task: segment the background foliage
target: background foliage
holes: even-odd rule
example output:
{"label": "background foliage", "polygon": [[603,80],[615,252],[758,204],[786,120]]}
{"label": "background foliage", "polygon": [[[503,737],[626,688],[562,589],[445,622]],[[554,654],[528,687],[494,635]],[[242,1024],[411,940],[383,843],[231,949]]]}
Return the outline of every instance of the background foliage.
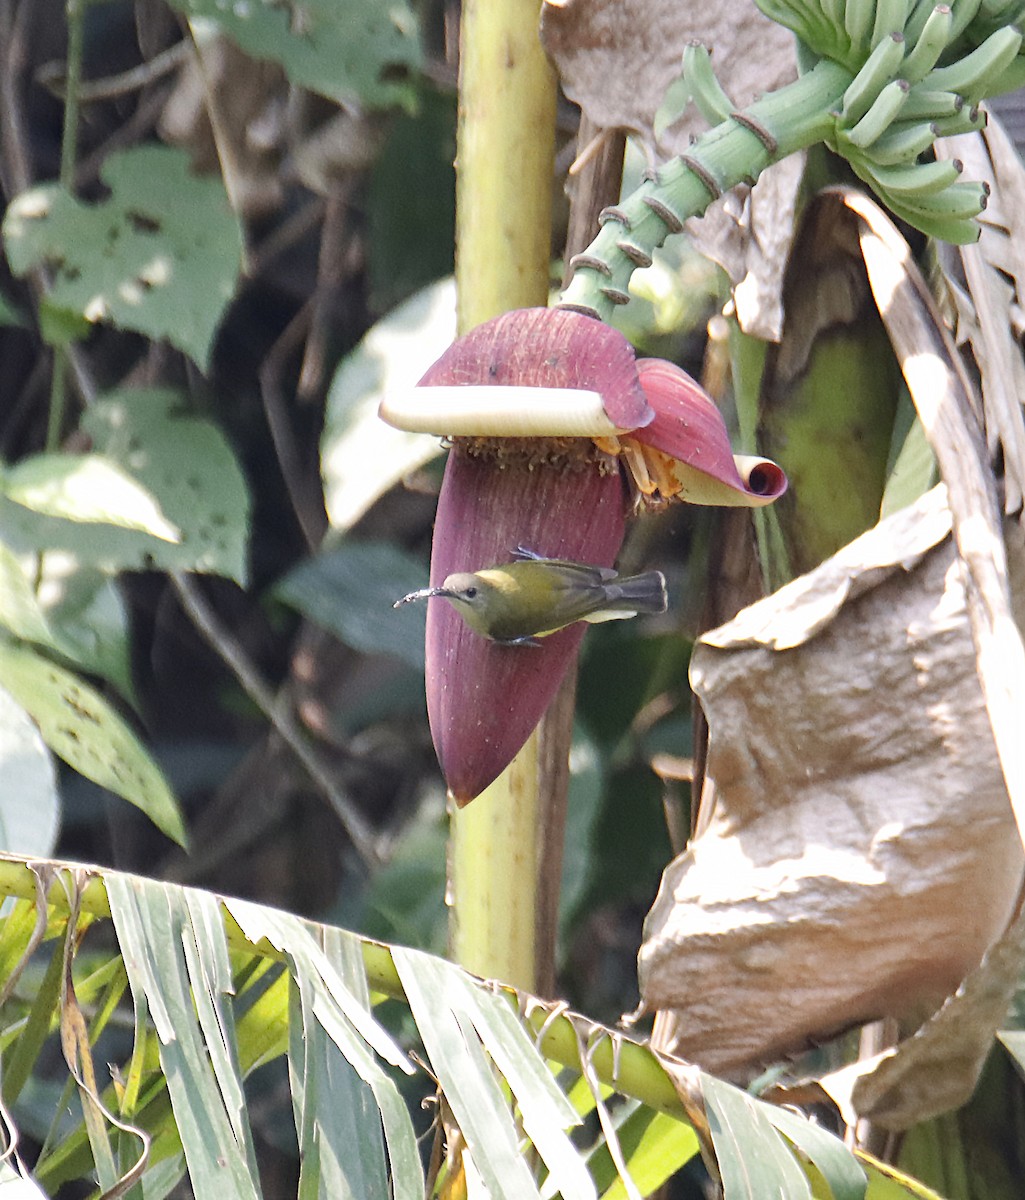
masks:
{"label": "background foliage", "polygon": [[[440,465],[436,441],[383,428],[375,413],[381,390],[414,381],[453,337],[455,4],[320,0],[294,5],[145,0],[0,0],[0,180],[5,205],[0,310],[0,847],[15,855],[97,863],[106,881],[11,867],[0,944],[6,1003],[1,1038],[4,1106],[46,1194],[167,1195],[421,1195],[429,1078],[405,1054],[420,1039],[466,1138],[469,1188],[512,1197],[538,1193],[518,1137],[526,1131],[551,1177],[545,1195],[633,1195],[618,1177],[624,1154],[644,1195],[686,1161],[675,1195],[701,1194],[696,1137],[658,1070],[605,1113],[612,1056],[588,1088],[578,1078],[588,1029],[555,1027],[545,1054],[571,1071],[555,1086],[508,1003],[435,958],[446,947],[444,792],[428,737],[423,699],[423,613],[390,602],[424,583]],[[574,737],[558,955],[560,993],[595,1021],[612,1022],[635,1005],[640,926],[673,848],[667,829],[686,830],[692,717],[685,673],[693,636],[706,620],[703,581],[722,518],[680,505],[636,527],[622,557],[625,570],[662,566],[674,601],[667,617],[596,628],[586,640]],[[729,1195],[859,1196],[865,1184],[851,1157],[812,1127],[705,1076],[698,1086]],[[702,372],[705,323],[726,295],[719,273],[681,242],[660,258],[622,322],[637,345]],[[871,1196],[928,1194],[871,1166]],[[382,960],[354,938],[299,917],[410,947]],[[487,1062],[496,1062],[521,1107],[518,1131]],[[576,114],[560,109],[561,169],[570,157]],[[36,1195],[5,1161],[0,1181]],[[560,178],[554,244],[565,240]],[[207,893],[232,894],[228,920]]]}

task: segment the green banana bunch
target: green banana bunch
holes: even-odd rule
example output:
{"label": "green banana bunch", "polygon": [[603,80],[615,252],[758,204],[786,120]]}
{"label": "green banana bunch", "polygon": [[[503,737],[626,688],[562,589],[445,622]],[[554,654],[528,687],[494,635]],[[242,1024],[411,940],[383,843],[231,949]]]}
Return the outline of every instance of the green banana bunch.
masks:
{"label": "green banana bunch", "polygon": [[[854,77],[845,91],[827,145],[844,158],[893,213],[926,233],[960,245],[978,239],[976,217],[986,205],[989,189],[985,183],[962,181],[959,161],[919,161],[939,137],[981,129],[986,120],[978,105],[981,99],[1025,80],[1022,32],[1008,23],[1025,15],[1025,0],[845,0],[756,0],[767,16],[792,29],[812,53],[847,67]],[[736,111],[713,75],[707,53],[695,45],[684,54],[684,76],[704,117],[718,124]]]}
{"label": "green banana bunch", "polygon": [[607,321],[617,306],[628,302],[631,272],[670,236],[736,183],[755,180],[765,168],[795,152],[822,142],[843,157],[895,215],[928,234],[953,243],[975,242],[981,230],[975,218],[987,204],[987,184],[962,180],[960,163],[933,161],[932,148],[939,138],[983,128],[986,118],[979,102],[1025,83],[1023,32],[1014,25],[1025,16],[1024,0],[755,0],[765,14],[798,35],[802,72],[796,81],[739,111],[715,78],[707,51],[696,43],[685,51],[683,69],[685,88],[712,126],[683,154],[652,172],[635,192],[601,213],[601,231],[575,262],[576,269],[559,303]]}
{"label": "green banana bunch", "polygon": [[[873,52],[890,34],[901,33],[916,57],[905,77],[912,83],[943,58],[950,64],[963,58],[973,48],[982,45],[993,32],[1016,23],[1025,12],[1024,0],[950,0],[947,4],[933,0],[755,0],[763,12],[773,20],[791,29],[817,58],[830,58],[858,74]],[[993,88],[987,85],[987,94],[993,94]]]}

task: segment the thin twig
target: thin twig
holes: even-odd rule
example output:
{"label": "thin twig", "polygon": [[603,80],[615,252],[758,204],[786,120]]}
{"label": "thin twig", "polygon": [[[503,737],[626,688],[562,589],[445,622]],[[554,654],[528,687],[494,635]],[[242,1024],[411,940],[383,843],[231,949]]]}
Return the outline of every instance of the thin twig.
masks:
{"label": "thin twig", "polygon": [[173,572],[170,576],[172,585],[186,613],[196,627],[233,673],[247,694],[299,760],[311,778],[325,794],[357,852],[368,868],[377,867],[383,860],[377,836],[340,787],[301,727],[290,709],[280,704],[270,688],[260,675],[240,645],[219,619],[195,583],[183,573]]}
{"label": "thin twig", "polygon": [[260,243],[251,251],[248,278],[255,279],[265,272],[270,262],[292,247],[323,221],[326,202],[322,196],[316,196],[285,219]]}
{"label": "thin twig", "polygon": [[64,119],[62,133],[59,175],[60,184],[69,191],[73,188],[75,167],[77,156],[81,77],[84,51],[85,17],[83,0],[67,0],[66,17],[68,29],[68,40],[65,91]]}
{"label": "thin twig", "polygon": [[[267,786],[253,787],[258,779],[266,785],[271,754],[276,752],[277,742],[271,745],[271,732],[232,772],[204,810],[200,819],[190,832],[193,850],[186,856],[175,850],[156,874],[166,881],[191,885],[210,877],[224,864],[238,861],[264,838],[281,822],[284,808],[282,791]],[[231,819],[243,804],[245,808],[245,820]]]}
{"label": "thin twig", "polygon": [[[84,51],[85,21],[84,0],[67,0],[66,19],[68,30],[66,91],[60,156],[59,183],[68,193],[73,191],[78,142],[79,106],[79,93]],[[73,365],[78,371],[84,367],[80,359],[76,364],[72,362],[69,344],[54,347],[46,441],[46,449],[51,452],[57,449],[61,441],[67,408],[67,368]]]}
{"label": "thin twig", "polygon": [[[0,179],[8,200],[32,186],[33,175],[21,93],[28,57],[26,48],[31,17],[34,7],[32,3],[15,4],[14,0],[0,0]],[[65,360],[71,367],[80,395],[87,405],[97,394],[97,385],[88,364],[78,347],[70,343],[65,349]],[[31,272],[28,282],[38,305],[51,286],[49,272],[42,266]],[[52,368],[57,372],[59,359]]]}
{"label": "thin twig", "polygon": [[15,0],[0,0],[0,42],[2,46],[3,62],[0,68],[0,142],[2,149],[0,160],[0,176],[7,199],[27,189],[32,183],[32,167],[28,153],[21,93],[28,55],[26,49],[30,24],[36,6],[31,2],[17,4]]}
{"label": "thin twig", "polygon": [[351,184],[336,183],[327,197],[320,247],[311,321],[296,391],[298,396],[303,398],[318,394],[323,386],[328,342],[336,320],[337,300],[346,277],[347,248],[345,230]]}
{"label": "thin twig", "polygon": [[[190,44],[182,39],[152,59],[117,75],[83,82],[78,87],[79,101],[85,103],[113,99],[140,90],[180,67],[190,56]],[[40,68],[36,75],[37,81],[50,92],[63,100],[67,89],[67,79],[65,69],[61,63],[50,63]]]}
{"label": "thin twig", "polygon": [[275,451],[292,507],[308,547],[313,550],[320,544],[326,525],[326,518],[321,507],[308,502],[309,488],[305,486],[301,460],[291,426],[286,415],[287,405],[281,382],[286,362],[308,331],[313,303],[311,299],[298,311],[272,346],[259,370],[261,396]]}
{"label": "thin twig", "polygon": [[170,88],[165,86],[156,88],[141,99],[130,116],[122,123],[98,146],[82,158],[76,166],[75,175],[75,188],[80,191],[94,182],[103,165],[114,151],[126,146],[135,146],[152,130],[166,106]]}
{"label": "thin twig", "polygon": [[[179,17],[190,43],[192,55],[202,81],[206,110],[221,170],[221,174],[233,213],[240,214],[245,211],[240,180],[245,175],[239,164],[235,146],[229,131],[229,123],[226,119],[217,89],[214,84],[204,42],[196,37],[193,28],[186,23],[184,17]],[[242,269],[245,276],[250,273],[248,244],[244,244]]]}

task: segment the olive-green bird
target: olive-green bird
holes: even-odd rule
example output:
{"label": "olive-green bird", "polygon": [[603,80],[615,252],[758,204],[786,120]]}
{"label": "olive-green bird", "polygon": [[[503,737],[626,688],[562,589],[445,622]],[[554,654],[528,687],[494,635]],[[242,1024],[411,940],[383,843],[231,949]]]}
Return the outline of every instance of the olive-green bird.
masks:
{"label": "olive-green bird", "polygon": [[518,546],[514,561],[474,571],[449,574],[441,587],[420,589],[405,596],[393,606],[438,596],[450,601],[470,628],[485,637],[505,645],[537,645],[537,640],[578,621],[598,622],[632,617],[640,613],[662,613],[667,607],[665,580],[661,571],[651,571],[622,579],[614,569],[543,557]]}

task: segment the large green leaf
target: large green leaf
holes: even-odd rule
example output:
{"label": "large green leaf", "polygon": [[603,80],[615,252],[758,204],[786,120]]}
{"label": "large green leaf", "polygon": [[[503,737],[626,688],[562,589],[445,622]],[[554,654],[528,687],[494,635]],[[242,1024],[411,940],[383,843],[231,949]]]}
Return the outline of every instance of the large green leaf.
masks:
{"label": "large green leaf", "polygon": [[540,1193],[518,1149],[516,1133],[510,1125],[505,1097],[490,1067],[477,1035],[459,1022],[445,994],[445,978],[435,978],[433,971],[422,977],[419,969],[426,960],[422,957],[405,961],[412,952],[396,949],[395,956],[409,1004],[432,1065],[464,1138],[471,1160],[483,1180],[488,1195],[503,1200],[540,1200]]}
{"label": "large green leaf", "polygon": [[47,857],[56,845],[60,810],[52,761],[37,727],[25,711],[4,688],[0,686],[0,838],[0,851],[28,856]]}
{"label": "large green leaf", "polygon": [[18,639],[52,647],[56,647],[57,639],[30,578],[20,558],[0,541],[0,626]]}
{"label": "large green leaf", "polygon": [[[289,1069],[301,1165],[298,1200],[315,1200],[319,1195],[339,1200],[390,1200],[382,1122],[372,1089],[364,1082],[316,1017],[314,1006],[316,987],[311,987],[309,977],[301,977],[298,988],[294,988],[290,1024]],[[362,961],[354,962],[350,959],[342,969],[347,978],[362,973]]]}
{"label": "large green leaf", "polygon": [[79,455],[39,454],[23,460],[17,465],[0,471],[0,489],[9,500],[43,516],[62,518],[73,522],[109,524],[144,533],[161,540],[173,543],[180,541],[180,532],[166,517],[147,490],[123,471],[119,465],[98,454]]}
{"label": "large green leaf", "polygon": [[923,425],[914,412],[909,398],[907,402],[911,410],[911,419],[906,428],[895,430],[895,443],[891,451],[892,464],[889,471],[880,511],[880,520],[914,502],[938,482],[938,471],[936,458],[926,437]]}
{"label": "large green leaf", "polygon": [[[339,931],[325,931],[324,946],[319,945],[306,927],[295,917],[241,901],[229,901],[228,909],[248,938],[257,943],[264,939],[289,958],[299,989],[304,1019],[312,1013],[319,1027],[370,1090],[378,1107],[391,1167],[395,1200],[419,1200],[423,1193],[423,1177],[410,1118],[394,1082],[377,1062],[372,1051],[392,1065],[411,1072],[407,1057],[371,1013],[363,963],[351,954],[352,937]],[[309,1102],[305,1091],[307,1072],[302,1071],[301,1101],[296,1107],[299,1137],[303,1138],[305,1121],[322,1119],[324,1110],[317,1101]],[[355,1087],[352,1078],[342,1079],[338,1063],[332,1086]],[[358,1168],[373,1172],[373,1161],[361,1161]],[[298,1053],[292,1037],[293,1078]],[[332,1149],[337,1152],[337,1139],[332,1137]],[[362,1104],[367,1098],[366,1093],[358,1092]]]}
{"label": "large green leaf", "polygon": [[[642,1106],[635,1106],[622,1122],[617,1125],[616,1132],[624,1162],[632,1182],[644,1197],[650,1194],[699,1153],[699,1142],[696,1134],[691,1127],[674,1118]],[[624,1181],[620,1178],[606,1143],[602,1142],[588,1163],[599,1187],[603,1188],[602,1200],[630,1200],[630,1194]]]}
{"label": "large green leaf", "polygon": [[100,173],[111,194],[96,205],[83,203],[58,185],[40,185],[13,198],[2,225],[8,260],[18,276],[45,265],[53,275],[46,302],[51,309],[92,322],[107,321],[156,340],[165,339],[207,368],[214,337],[236,284],[241,265],[242,233],[219,178],[193,176],[185,152],[148,144],[110,155]]}
{"label": "large green leaf", "polygon": [[[103,1103],[152,1137],[143,1183],[145,1197],[166,1197],[180,1173],[183,1146],[194,1196],[222,1200],[260,1195],[241,1082],[246,1073],[273,1056],[289,1053],[293,1103],[302,1151],[300,1198],[423,1200],[424,1182],[409,1112],[380,1060],[411,1072],[410,1060],[371,1010],[371,989],[407,1001],[466,1147],[463,1160],[472,1196],[593,1198],[599,1185],[609,1200],[649,1193],[676,1167],[695,1155],[697,1143],[659,1063],[646,1049],[542,1001],[518,1010],[513,992],[474,979],[456,966],[418,952],[384,946],[259,905],[103,870],[78,893],[82,911],[67,945],[80,948],[84,926],[111,911],[121,952],[78,981],[79,1003],[91,1009],[90,1034],[98,1036],[129,979],[136,1007],[136,1049],[103,1092]],[[864,1179],[841,1143],[796,1115],[781,1112],[704,1074],[699,1078],[727,1196],[853,1199],[863,1193]],[[5,1086],[25,1079],[57,1017],[62,972],[62,935],[23,1026],[4,1011]],[[0,857],[0,894],[24,896],[0,923],[0,987],[23,958],[36,928],[36,876],[23,865]],[[612,1156],[602,1143],[586,1161],[565,1133],[593,1104],[593,1085],[607,1098],[613,1090],[638,1088],[648,1102],[613,1100],[618,1145],[634,1183],[616,1183]],[[81,1123],[41,1159],[37,1177],[49,1188],[91,1175],[93,1164],[89,1139]],[[862,1155],[870,1183],[867,1198],[937,1199],[928,1189]],[[581,1054],[591,1062],[585,1101],[574,1107],[549,1069],[546,1056],[579,1070]],[[70,900],[62,888],[49,888],[50,933],[62,934]],[[541,1190],[534,1178],[538,1158],[548,1172]]]}
{"label": "large green leaf", "polygon": [[348,645],[367,653],[390,653],[422,672],[424,663],[425,605],[406,604],[395,610],[394,603],[404,595],[427,584],[427,568],[389,543],[346,541],[299,565],[275,587],[276,596],[331,632]]}
{"label": "large green leaf", "polygon": [[72,556],[81,563],[111,573],[124,569],[143,570],[160,566],[165,558],[183,558],[183,546],[123,526],[100,522],[78,521],[41,514],[8,500],[0,488],[0,539],[18,556],[36,556],[54,551]]}
{"label": "large green leaf", "polygon": [[125,959],[135,1003],[149,1013],[160,1037],[160,1057],[197,1200],[258,1200],[261,1195],[243,1093],[230,1009],[224,1000],[232,985],[223,928],[214,897],[121,876],[106,881],[111,912]]}
{"label": "large green leaf", "polygon": [[276,3],[272,0],[249,0],[231,5],[220,0],[170,0],[174,7],[193,19],[193,30],[198,39],[208,36],[212,30],[221,30],[249,54],[279,62],[293,85],[304,87],[358,108],[412,105],[415,96],[409,76],[421,61],[418,26],[412,8],[403,0],[307,0]]}
{"label": "large green leaf", "polygon": [[90,674],[99,676],[114,684],[124,698],[136,706],[131,663],[130,632],[126,607],[118,584],[109,574],[89,565],[80,563],[74,555],[52,550],[34,559],[38,566],[38,603],[53,633],[53,647],[80,669]]}
{"label": "large green leaf", "polygon": [[96,520],[75,520],[32,511],[7,499],[0,488],[0,538],[15,553],[28,554],[60,551],[73,557],[80,566],[111,572],[122,570],[183,570],[222,574],[244,584],[246,579],[250,502],[245,478],[226,439],[213,423],[191,412],[179,392],[159,389],[122,389],[100,397],[83,417],[82,427],[105,457],[156,501],[162,514],[178,532],[178,541],[170,542],[141,531]]}
{"label": "large green leaf", "polygon": [[212,421],[192,413],[183,394],[167,388],[123,388],[103,395],[87,410],[81,428],[92,438],[94,445],[144,486],[158,501],[163,512],[181,530],[178,546],[160,554],[159,566],[222,574],[244,585],[251,507],[246,481],[228,440]]}
{"label": "large green leaf", "polygon": [[[63,948],[58,942],[51,950],[48,965],[37,982],[17,1037],[4,1047],[3,1101],[7,1105],[13,1105],[18,1099],[59,1016],[60,994],[63,975]],[[36,916],[35,906],[26,904],[22,912],[10,913],[5,920],[4,939],[5,981],[25,952],[33,936]],[[7,924],[13,925],[13,937],[8,937]],[[16,947],[18,952],[13,962],[9,958]]]}
{"label": "large green leaf", "polygon": [[516,1098],[524,1130],[550,1172],[552,1185],[567,1200],[595,1197],[595,1189],[580,1157],[563,1130],[579,1122],[579,1116],[557,1087],[503,998],[472,982],[459,968],[410,949],[393,948],[393,958],[436,1075],[463,1134],[473,1164],[492,1196],[520,1200],[539,1194],[519,1150],[508,1117],[508,1105],[488,1062],[493,1061]]}
{"label": "large green leaf", "polygon": [[783,1108],[767,1105],[762,1110],[770,1122],[805,1156],[813,1163],[829,1186],[834,1200],[863,1200],[867,1186],[866,1175],[848,1149],[840,1140],[809,1120]]}
{"label": "large green leaf", "polygon": [[789,1200],[811,1200],[812,1192],[808,1179],[766,1115],[765,1106],[737,1088],[706,1075],[703,1079],[703,1092],[710,1131],[723,1186],[724,1200],[764,1200],[768,1197],[785,1197]]}
{"label": "large green leaf", "polygon": [[80,773],[139,807],[167,836],[184,845],[187,838],[178,806],[162,773],[133,732],[102,696],[71,672],[29,648],[0,641],[0,685],[32,716],[48,746]]}
{"label": "large green leaf", "polygon": [[46,647],[90,674],[100,675],[116,685],[127,699],[135,701],[130,662],[127,618],[122,598],[115,582],[104,572],[80,564],[72,554],[51,549],[44,554],[15,554],[0,541],[0,626],[16,639]]}
{"label": "large green leaf", "polygon": [[378,322],[337,369],[330,388],[320,449],[325,505],[333,528],[345,532],[389,489],[442,452],[440,440],[430,435],[404,432],[385,424],[378,416],[378,406],[386,393],[411,389],[456,336],[455,282],[448,278],[421,291]]}

